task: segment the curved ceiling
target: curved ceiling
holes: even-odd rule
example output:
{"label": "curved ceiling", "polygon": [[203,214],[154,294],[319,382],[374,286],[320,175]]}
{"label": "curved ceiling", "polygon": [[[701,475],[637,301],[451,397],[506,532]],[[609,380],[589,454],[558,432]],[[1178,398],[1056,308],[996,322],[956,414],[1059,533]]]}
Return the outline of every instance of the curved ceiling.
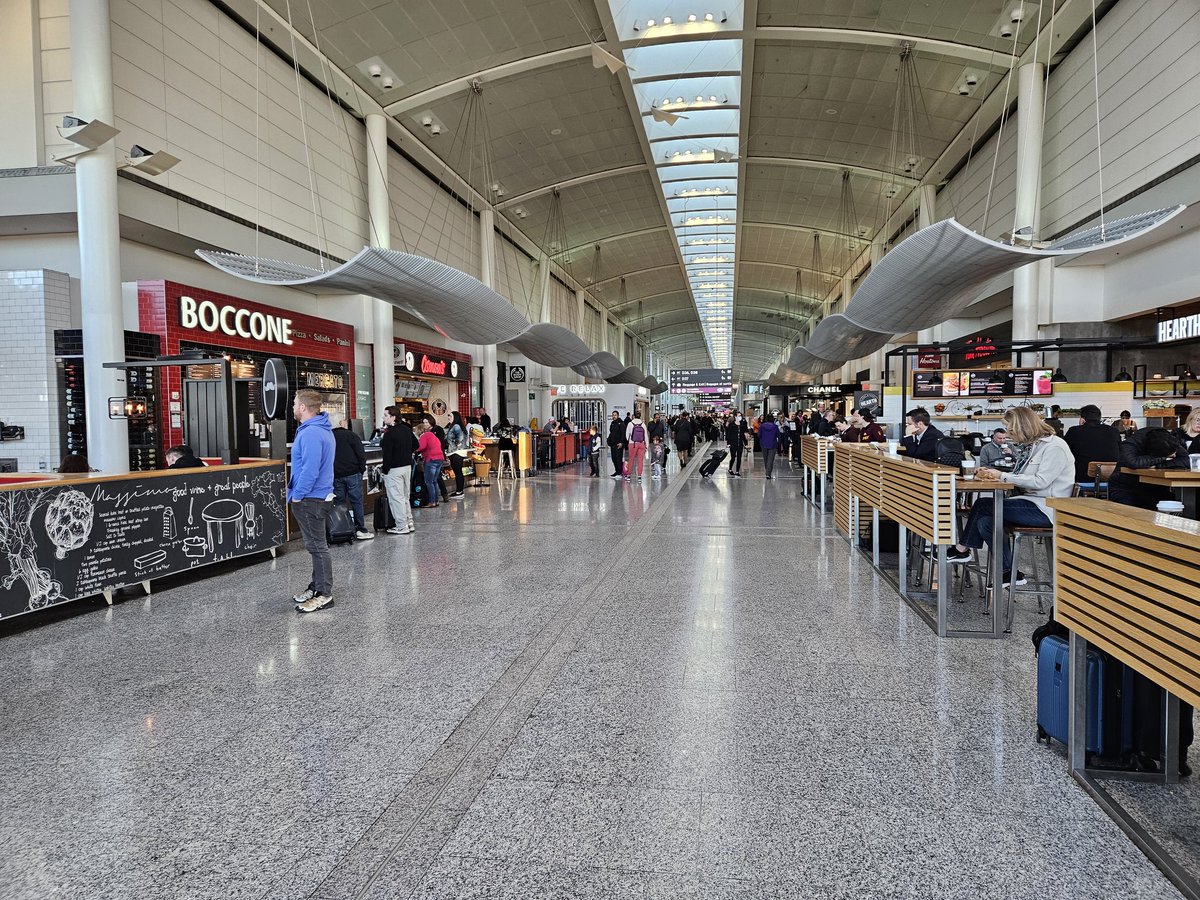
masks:
{"label": "curved ceiling", "polygon": [[[1036,35],[1039,3],[990,0],[810,0],[692,0],[312,0],[309,8],[292,7],[294,26],[414,136],[482,194],[634,333],[676,366],[732,365],[736,378],[755,378],[792,345],[823,301],[839,290],[842,271],[868,246],[920,181],[936,184],[949,174],[965,129],[987,96],[1003,89],[1010,57],[1028,50]],[[910,52],[920,97],[906,152],[898,152],[896,112],[902,48]],[[482,130],[471,119],[471,82],[479,84],[488,150],[466,144]],[[1044,0],[1043,29],[1055,3],[1065,33],[1083,28],[1066,0]],[[593,65],[593,41],[631,68]],[[373,63],[394,77],[390,91],[368,72]],[[288,0],[261,0],[283,16]],[[1012,10],[1024,8],[1025,19],[1012,26]],[[441,124],[440,134],[421,124],[430,117]],[[503,184],[503,198],[489,191],[492,183]],[[567,246],[546,246],[557,233]]]}

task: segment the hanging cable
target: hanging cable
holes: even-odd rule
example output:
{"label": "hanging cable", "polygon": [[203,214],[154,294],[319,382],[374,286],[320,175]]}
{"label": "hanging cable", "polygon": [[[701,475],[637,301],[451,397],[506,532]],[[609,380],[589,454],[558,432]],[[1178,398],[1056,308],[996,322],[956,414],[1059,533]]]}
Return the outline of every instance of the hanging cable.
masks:
{"label": "hanging cable", "polygon": [[1094,102],[1096,125],[1097,149],[1097,170],[1101,231],[1101,240],[1105,239],[1105,212],[1102,147],[1098,61],[1098,47],[1096,9],[1095,0],[1092,0],[1091,7],[1094,84]]}
{"label": "hanging cable", "polygon": [[261,5],[256,3],[255,43],[256,47],[256,86],[255,171],[255,276],[260,273],[260,245],[262,212],[261,205],[261,89],[261,32],[260,28]]}
{"label": "hanging cable", "polygon": [[[1017,48],[1019,37],[1019,28],[1014,28],[1012,47],[1010,54],[1009,70],[1006,78],[1004,99],[1001,118],[996,140],[996,145],[985,203],[983,226],[980,233],[986,233],[990,216],[990,205],[995,183],[998,162],[1002,144],[1004,130],[1008,118],[1009,100],[1011,93],[1012,82],[1017,60]],[[1023,22],[1025,0],[1021,0],[1019,11]]]}
{"label": "hanging cable", "polygon": [[325,265],[328,241],[324,234],[323,219],[316,184],[316,177],[312,159],[311,147],[308,134],[307,118],[300,77],[300,69],[290,0],[286,1],[287,22],[291,41],[291,51],[297,99],[301,124],[302,139],[305,150],[314,220],[315,235],[321,272],[325,272]]}

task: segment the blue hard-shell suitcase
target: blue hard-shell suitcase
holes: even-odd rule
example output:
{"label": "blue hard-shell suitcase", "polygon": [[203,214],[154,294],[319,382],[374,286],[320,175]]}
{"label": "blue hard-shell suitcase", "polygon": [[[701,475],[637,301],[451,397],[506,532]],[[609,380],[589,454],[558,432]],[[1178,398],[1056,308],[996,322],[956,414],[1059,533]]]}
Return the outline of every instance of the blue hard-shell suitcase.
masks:
{"label": "blue hard-shell suitcase", "polygon": [[[1069,650],[1067,640],[1057,636],[1047,636],[1041,642],[1038,652],[1037,675],[1037,723],[1039,740],[1057,740],[1065,745],[1068,736],[1069,686]],[[1097,651],[1089,650],[1087,657],[1087,681],[1088,715],[1086,734],[1086,750],[1090,753],[1100,753],[1103,728],[1103,705],[1102,700],[1105,675],[1105,661]]]}

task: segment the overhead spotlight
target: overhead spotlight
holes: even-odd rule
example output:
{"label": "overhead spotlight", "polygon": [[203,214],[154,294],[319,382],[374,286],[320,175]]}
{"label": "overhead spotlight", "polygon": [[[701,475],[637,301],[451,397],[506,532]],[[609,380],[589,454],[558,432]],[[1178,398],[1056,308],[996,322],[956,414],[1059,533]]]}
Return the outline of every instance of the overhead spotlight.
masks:
{"label": "overhead spotlight", "polygon": [[695,23],[697,20],[697,16],[694,14],[689,14],[687,21],[690,23]]}
{"label": "overhead spotlight", "polygon": [[961,96],[966,96],[970,95],[971,91],[969,86],[965,83],[960,83],[957,87],[957,93]]}
{"label": "overhead spotlight", "polygon": [[394,81],[391,76],[387,76],[382,78],[381,83],[381,87],[385,90],[389,90],[393,89],[394,85]]}
{"label": "overhead spotlight", "polygon": [[421,122],[422,126],[427,128],[433,126],[433,119],[431,115],[426,114],[422,117]]}
{"label": "overhead spotlight", "polygon": [[379,64],[371,64],[368,68],[368,74],[373,78],[381,78],[383,73],[382,68]]}
{"label": "overhead spotlight", "polygon": [[669,16],[664,16],[661,23],[665,26],[673,25],[673,19]]}
{"label": "overhead spotlight", "polygon": [[979,77],[977,73],[973,72],[967,72],[964,77],[964,80],[967,85],[973,87],[979,83]]}
{"label": "overhead spotlight", "polygon": [[721,16],[719,20],[721,24],[727,23],[727,13],[724,11],[722,11]]}
{"label": "overhead spotlight", "polygon": [[118,134],[119,130],[98,119],[87,121],[71,115],[63,116],[62,126],[57,129],[62,137],[89,150],[95,150]]}
{"label": "overhead spotlight", "polygon": [[656,27],[657,23],[655,19],[648,19],[646,23],[646,28],[651,28]]}
{"label": "overhead spotlight", "polygon": [[1012,38],[1015,32],[1014,26],[1010,24],[1006,24],[1000,27],[1000,36],[1003,38]]}
{"label": "overhead spotlight", "polygon": [[435,123],[430,126],[430,135],[435,136],[440,135],[442,129],[440,125]]}
{"label": "overhead spotlight", "polygon": [[712,13],[706,13],[703,19],[707,22],[711,22],[715,19]]}
{"label": "overhead spotlight", "polygon": [[1014,7],[1010,13],[1010,21],[1014,24],[1018,24],[1024,19],[1024,10],[1020,7]]}
{"label": "overhead spotlight", "polygon": [[139,145],[134,144],[131,149],[125,163],[118,165],[118,169],[133,168],[144,175],[157,176],[172,168],[181,161],[178,157],[164,151],[151,151]]}

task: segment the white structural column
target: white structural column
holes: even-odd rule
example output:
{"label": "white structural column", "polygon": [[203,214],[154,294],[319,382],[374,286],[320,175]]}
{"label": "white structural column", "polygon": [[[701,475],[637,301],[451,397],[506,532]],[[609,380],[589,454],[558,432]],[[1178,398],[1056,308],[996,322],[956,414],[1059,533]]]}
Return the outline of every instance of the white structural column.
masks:
{"label": "white structural column", "polygon": [[[918,229],[923,229],[937,222],[936,213],[936,185],[922,184],[917,188],[918,204],[917,212],[918,216]],[[935,327],[918,331],[918,342],[923,345],[935,342],[938,338],[938,330],[936,325]]]}
{"label": "white structural column", "polygon": [[[551,322],[551,298],[550,289],[551,261],[548,255],[542,254],[538,259],[536,291],[535,296],[539,298],[538,322]],[[551,400],[549,390],[538,387],[537,415],[543,424],[551,417]],[[534,370],[540,373],[538,384],[550,384],[553,380],[553,370],[547,366],[537,365]]]}
{"label": "white structural column", "polygon": [[[1037,238],[1040,222],[1041,165],[1043,144],[1044,64],[1030,63],[1018,69],[1018,138],[1015,195],[1015,230],[1031,228],[1031,237]],[[1013,303],[1013,341],[1031,340],[1038,337],[1039,275],[1038,263],[1019,268],[1014,274]]]}
{"label": "white structural column", "polygon": [[[390,227],[389,156],[387,141],[387,117],[380,114],[368,114],[366,118],[367,144],[367,185],[369,220],[369,236],[373,246],[387,249],[391,248]],[[372,357],[374,376],[373,384],[375,423],[381,423],[383,409],[395,402],[394,329],[394,307],[386,301],[374,297],[372,301],[373,350]]]}
{"label": "white structural column", "polygon": [[[478,353],[482,374],[482,406],[492,418],[494,424],[499,421],[499,401],[496,345],[491,344],[478,346]],[[481,281],[487,286],[495,289],[495,252],[494,213],[491,209],[480,210],[480,241]],[[514,418],[517,414],[516,410],[509,410],[509,416]]]}
{"label": "white structural column", "polygon": [[[105,369],[102,364],[125,359],[115,149],[112,141],[77,158],[76,182],[86,406],[87,448],[90,465],[109,474],[129,472],[128,428],[126,420],[108,418],[108,398],[126,395],[126,375],[123,370]],[[114,125],[110,17],[108,0],[70,0],[71,71],[75,115],[86,121],[98,119]]]}
{"label": "white structural column", "polygon": [[[575,333],[582,339],[584,338],[586,325],[586,292],[583,290],[575,290],[576,305],[575,326]],[[581,376],[577,376],[576,379],[580,384],[584,380]]]}

